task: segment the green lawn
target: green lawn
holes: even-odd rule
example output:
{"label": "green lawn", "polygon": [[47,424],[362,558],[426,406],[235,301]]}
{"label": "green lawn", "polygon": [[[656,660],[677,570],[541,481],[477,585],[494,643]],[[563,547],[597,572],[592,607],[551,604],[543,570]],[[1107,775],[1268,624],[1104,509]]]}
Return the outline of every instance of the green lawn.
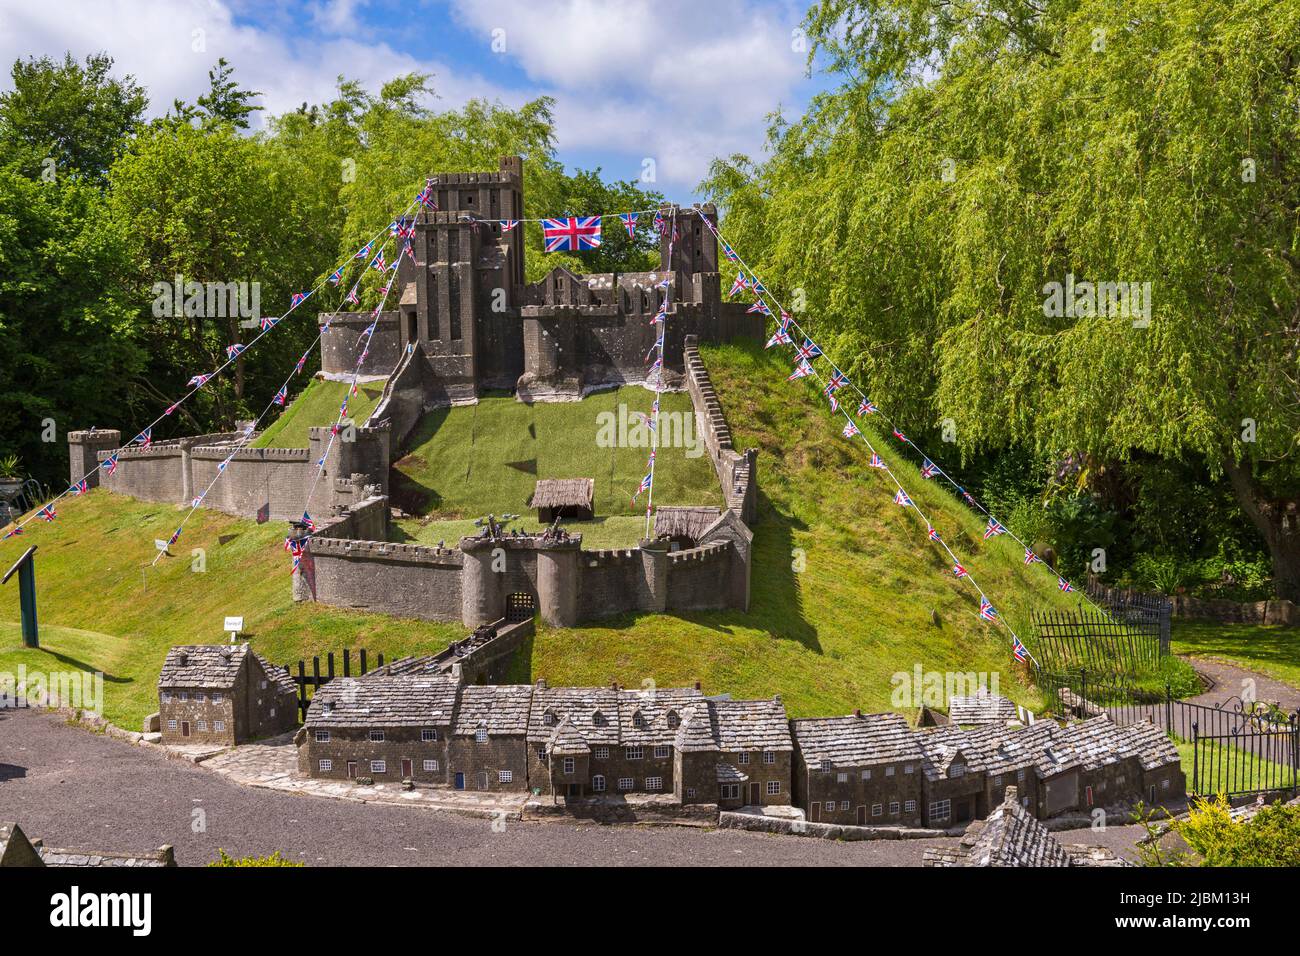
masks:
{"label": "green lawn", "polygon": [[[490,512],[525,513],[537,478],[594,478],[594,505],[597,516],[629,516],[644,511],[644,495],[634,509],[630,501],[644,474],[650,446],[633,447],[603,440],[602,425],[624,419],[649,411],[654,395],[640,386],[630,386],[591,395],[579,402],[525,404],[505,394],[486,395],[475,405],[438,410],[426,415],[408,440],[404,456],[396,462],[391,486],[394,502],[410,513],[445,518],[474,518]],[[709,458],[701,443],[692,448],[678,442],[657,452],[655,502],[661,504],[721,504],[721,493]],[[663,394],[661,406],[665,430],[668,421],[694,423],[690,398],[684,394]],[[635,425],[629,425],[629,437],[636,437]]]}
{"label": "green lawn", "polygon": [[[155,538],[167,538],[180,514],[174,506],[148,504],[98,491],[60,503],[58,520],[0,544],[0,564],[7,568],[26,546],[38,545],[36,564],[42,649],[29,651],[21,646],[17,589],[13,584],[0,589],[0,671],[14,672],[21,663],[30,671],[101,670],[105,673],[106,717],[129,729],[138,729],[141,718],[156,709],[155,681],[167,649],[171,644],[222,642],[224,616],[242,614],[251,645],[278,663],[348,647],[392,654],[437,651],[465,633],[459,625],[404,620],[292,602],[290,588],[290,564],[281,544],[286,527],[277,523],[261,525],[203,510],[196,512],[172,556],[150,570]],[[205,551],[206,568],[201,574],[191,570],[191,548]]]}
{"label": "green lawn", "polygon": [[1220,658],[1267,675],[1300,688],[1300,628],[1241,624],[1222,624],[1210,622],[1175,620],[1172,625],[1171,648],[1175,653],[1206,658]]}
{"label": "green lawn", "polygon": [[[620,515],[596,518],[588,521],[565,521],[563,525],[570,533],[582,535],[582,548],[590,550],[615,549],[636,547],[644,536],[645,526],[644,515]],[[394,520],[392,538],[396,541],[429,545],[435,545],[442,541],[453,547],[460,537],[476,535],[479,530],[472,518],[457,519],[412,518]],[[509,528],[520,528],[535,533],[544,527],[535,520],[535,512],[526,512],[522,518],[508,523]]]}
{"label": "green lawn", "polygon": [[[349,383],[314,378],[303,392],[251,443],[252,447],[289,448],[303,448],[309,445],[309,428],[332,425],[337,419],[340,406],[350,387]],[[348,417],[360,425],[367,420],[381,398],[385,382],[381,380],[358,385],[358,394],[349,401]]]}

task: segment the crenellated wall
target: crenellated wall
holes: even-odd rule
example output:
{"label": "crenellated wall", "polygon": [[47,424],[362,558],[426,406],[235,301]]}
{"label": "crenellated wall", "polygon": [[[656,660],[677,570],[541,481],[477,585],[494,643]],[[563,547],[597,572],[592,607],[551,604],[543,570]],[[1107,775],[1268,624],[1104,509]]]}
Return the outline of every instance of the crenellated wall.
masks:
{"label": "crenellated wall", "polygon": [[698,351],[698,339],[691,335],[685,342],[685,360],[687,388],[695,409],[697,426],[711,458],[729,509],[736,512],[746,524],[753,523],[756,513],[757,486],[756,473],[756,450],[748,449],[743,453],[736,452],[733,446],[732,437],[711,379]]}

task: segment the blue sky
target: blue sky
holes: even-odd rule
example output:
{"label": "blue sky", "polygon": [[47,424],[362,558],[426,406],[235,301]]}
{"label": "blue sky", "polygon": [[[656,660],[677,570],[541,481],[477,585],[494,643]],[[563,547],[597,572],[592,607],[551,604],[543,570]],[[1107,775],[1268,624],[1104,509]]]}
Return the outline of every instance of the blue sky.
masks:
{"label": "blue sky", "polygon": [[488,97],[515,106],[542,94],[555,97],[559,158],[571,166],[601,166],[608,178],[638,178],[647,160],[653,161],[658,185],[670,198],[689,202],[712,157],[739,152],[761,156],[768,114],[778,109],[794,118],[825,79],[807,76],[799,26],[805,4],[794,0],[301,0],[278,2],[247,0],[0,0],[0,58],[6,65],[0,88],[9,83],[7,65],[18,57],[106,51],[116,58],[118,72],[131,73],[150,90],[153,112],[164,112],[176,96],[193,101],[206,87],[206,72],[221,55],[232,63],[242,84],[263,91],[262,103],[271,113],[330,98],[340,72],[376,90],[385,79],[412,70],[430,72],[443,107],[457,107],[473,96]]}

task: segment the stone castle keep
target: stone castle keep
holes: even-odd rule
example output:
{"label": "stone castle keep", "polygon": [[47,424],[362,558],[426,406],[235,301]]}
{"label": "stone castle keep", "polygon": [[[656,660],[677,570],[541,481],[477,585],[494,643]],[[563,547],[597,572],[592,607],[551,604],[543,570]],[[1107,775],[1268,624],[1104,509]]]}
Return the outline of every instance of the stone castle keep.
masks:
{"label": "stone castle keep", "polygon": [[[713,206],[660,210],[678,241],[661,236],[658,271],[580,276],[558,266],[535,284],[524,280],[524,228],[504,231],[499,221],[523,216],[523,166],[520,157],[504,157],[495,172],[437,174],[428,181],[438,209],[415,216],[414,261],[404,257],[394,279],[395,309],[382,312],[360,372],[363,380],[386,379],[381,401],[367,421],[357,423],[351,439],[330,442],[330,427],[312,427],[307,448],[239,448],[203,505],[243,517],[291,521],[309,511],[318,527],[294,584],[295,599],[475,625],[535,609],[550,623],[562,626],[630,610],[662,611],[748,607],[750,558],[756,493],[755,453],[734,450],[720,403],[695,345],[763,336],[764,320],[741,304],[722,302],[717,241],[700,217],[717,222]],[[438,407],[474,403],[485,389],[509,389],[522,401],[572,401],[595,389],[646,381],[646,357],[661,327],[665,332],[665,382],[688,392],[727,505],[695,523],[691,535],[662,533],[632,549],[583,551],[580,535],[465,538],[457,546],[436,548],[389,542],[388,470],[422,415]],[[185,505],[211,482],[242,437],[236,433],[209,434],[120,449],[120,431],[70,432],[71,480],[77,481],[115,451],[120,456],[115,475],[96,469],[88,481],[145,500]],[[360,333],[372,321],[370,312],[321,314],[321,377],[350,381],[361,356]],[[666,325],[650,322],[667,298]],[[316,483],[316,463],[329,447],[322,476]],[[610,216],[605,229],[624,227]]]}

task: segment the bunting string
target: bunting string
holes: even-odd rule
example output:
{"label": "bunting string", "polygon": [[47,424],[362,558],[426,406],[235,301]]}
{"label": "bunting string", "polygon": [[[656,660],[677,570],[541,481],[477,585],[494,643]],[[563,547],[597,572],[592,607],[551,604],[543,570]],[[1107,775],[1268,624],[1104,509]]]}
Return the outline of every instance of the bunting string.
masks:
{"label": "bunting string", "polygon": [[[845,419],[844,438],[860,438],[871,454],[870,465],[884,471],[897,488],[894,500],[898,505],[913,509],[926,524],[928,538],[951,559],[953,575],[968,582],[978,594],[980,601],[979,615],[984,620],[1002,624],[1011,635],[1013,655],[1019,662],[1029,660],[1038,665],[1009,622],[997,612],[985,592],[934,526],[930,519],[907,493],[901,481],[880,455],[854,417],[835,395],[843,388],[850,388],[860,399],[860,413],[866,415],[879,411],[837,366],[831,363],[832,375],[824,378],[814,365],[815,359],[825,353],[785,309],[776,295],[768,290],[755,273],[706,217],[700,212],[700,218],[718,241],[728,261],[736,262],[742,270],[731,290],[733,294],[744,289],[753,292],[757,301],[749,310],[771,316],[773,309],[766,303],[769,298],[776,306],[779,316],[777,330],[766,346],[795,345],[790,330],[797,330],[804,342],[796,348],[796,366],[788,379],[813,378],[821,387],[821,391],[830,400],[832,411]],[[896,427],[893,434],[901,440],[906,438]],[[934,465],[926,457],[926,466],[938,473]],[[986,531],[985,538],[994,536]]]}

